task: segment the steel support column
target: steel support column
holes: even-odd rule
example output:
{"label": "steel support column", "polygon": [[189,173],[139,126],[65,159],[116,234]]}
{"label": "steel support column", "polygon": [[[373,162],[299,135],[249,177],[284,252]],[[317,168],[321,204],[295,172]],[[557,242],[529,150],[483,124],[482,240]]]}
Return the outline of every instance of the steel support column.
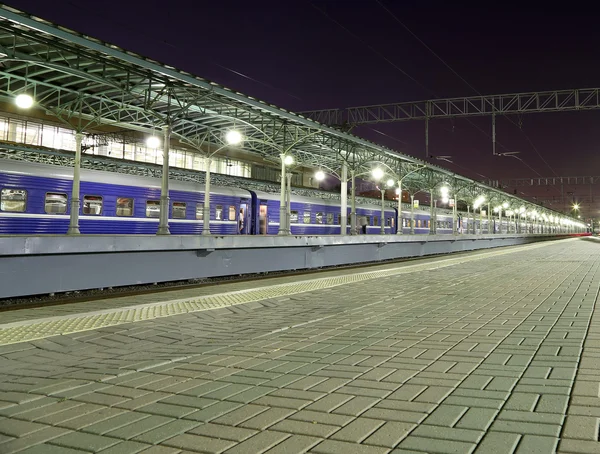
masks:
{"label": "steel support column", "polygon": [[384,200],[385,194],[385,190],[383,187],[381,190],[380,188],[381,194],[381,211],[380,226],[381,226],[380,230],[380,234],[383,235],[385,234],[385,198]]}
{"label": "steel support column", "polygon": [[210,171],[211,165],[211,160],[208,156],[205,160],[205,164],[206,168],[205,173],[205,192],[203,210],[203,226],[202,235],[211,235],[210,226],[210,216],[211,212],[210,207],[210,191],[211,175]]}
{"label": "steel support column", "polygon": [[355,201],[355,171],[351,169],[351,235],[358,235],[357,226],[357,221]]}
{"label": "steel support column", "polygon": [[410,225],[410,234],[413,235],[414,235],[415,231],[414,210],[414,196],[412,193],[410,197],[411,201],[411,206]]}
{"label": "steel support column", "polygon": [[502,234],[502,211],[503,207],[501,206],[499,210],[499,224],[498,233],[501,234]]}
{"label": "steel support column", "polygon": [[457,199],[455,194],[454,198],[453,211],[452,215],[453,217],[453,223],[452,221],[453,228],[452,226],[453,231],[453,235],[457,235],[458,231],[457,218]]}
{"label": "steel support column", "polygon": [[402,235],[403,233],[402,207],[402,180],[399,180],[398,183],[399,194],[398,197],[398,211],[397,228],[397,232],[395,232],[399,235]]}
{"label": "steel support column", "polygon": [[286,193],[286,233],[291,235],[291,185],[292,173],[288,172],[286,175],[287,190]]}
{"label": "steel support column", "polygon": [[169,205],[169,147],[171,131],[171,125],[164,126],[163,161],[161,187],[159,227],[157,233],[159,235],[166,235],[170,234],[168,223]]}
{"label": "steel support column", "polygon": [[78,220],[79,222],[80,198],[80,181],[81,159],[81,149],[83,134],[79,132],[75,134],[76,145],[76,149],[74,165],[71,201],[71,207],[69,228],[68,229],[67,234],[74,235],[80,234]]}
{"label": "steel support column", "polygon": [[347,206],[347,196],[348,172],[347,165],[345,162],[342,164],[341,187],[341,202],[340,225],[340,235],[347,235],[347,217],[348,213]]}
{"label": "steel support column", "polygon": [[281,167],[280,190],[280,207],[279,226],[278,235],[287,235],[286,224],[285,219],[287,215],[286,202],[286,173],[285,154],[281,154]]}
{"label": "steel support column", "polygon": [[434,201],[434,191],[432,188],[430,191],[430,210],[429,231],[429,235],[434,235],[435,233],[435,229],[434,208],[435,208]]}

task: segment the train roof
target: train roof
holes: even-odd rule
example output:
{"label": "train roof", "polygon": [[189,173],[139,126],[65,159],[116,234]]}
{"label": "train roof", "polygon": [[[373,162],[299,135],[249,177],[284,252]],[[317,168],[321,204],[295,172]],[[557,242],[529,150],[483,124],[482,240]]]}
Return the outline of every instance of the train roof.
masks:
{"label": "train roof", "polygon": [[[321,199],[317,197],[310,197],[300,196],[292,194],[291,198],[293,202],[297,202],[309,204],[316,204],[328,206],[340,206],[341,202],[337,200],[333,199]],[[258,198],[262,200],[280,200],[280,193],[269,193],[261,191],[252,191],[255,192]],[[371,209],[380,209],[382,205],[373,203],[375,204],[356,204],[356,208]],[[392,208],[386,207],[386,211],[388,211]],[[350,201],[348,201],[348,207],[350,207]]]}
{"label": "train roof", "polygon": [[[73,169],[69,167],[9,160],[1,160],[0,168],[0,172],[3,172],[28,176],[39,176],[69,180],[73,180]],[[157,178],[86,169],[81,169],[81,181],[139,187],[155,188],[160,189],[161,185],[161,180]],[[192,192],[204,192],[204,184],[191,181],[185,182],[174,180],[169,180],[169,190]],[[238,188],[211,185],[211,193],[214,194],[245,197],[249,197],[249,191]]]}

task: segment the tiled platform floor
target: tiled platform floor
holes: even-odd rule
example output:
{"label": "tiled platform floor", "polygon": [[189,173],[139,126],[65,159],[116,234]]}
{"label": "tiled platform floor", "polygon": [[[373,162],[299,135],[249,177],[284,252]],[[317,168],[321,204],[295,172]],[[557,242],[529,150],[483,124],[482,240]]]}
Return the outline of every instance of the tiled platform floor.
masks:
{"label": "tiled platform floor", "polygon": [[[594,312],[600,286],[600,241],[579,238],[477,254],[439,267],[441,259],[429,259],[425,265],[402,264],[398,273],[222,308],[153,319],[0,346],[0,453],[179,453],[183,452],[272,453],[505,453],[600,452],[598,436],[600,365],[600,319]],[[213,292],[239,290],[239,285],[214,287]],[[36,314],[48,317],[49,309]],[[37,316],[30,310],[24,318]]]}

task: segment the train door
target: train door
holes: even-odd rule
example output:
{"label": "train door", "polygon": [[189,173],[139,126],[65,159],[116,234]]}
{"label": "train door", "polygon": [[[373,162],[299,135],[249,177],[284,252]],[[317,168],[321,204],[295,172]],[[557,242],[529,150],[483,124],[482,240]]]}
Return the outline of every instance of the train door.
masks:
{"label": "train door", "polygon": [[238,228],[239,234],[249,234],[249,216],[248,203],[243,201],[240,204],[240,210],[238,214]]}
{"label": "train door", "polygon": [[269,232],[267,232],[268,224],[268,217],[267,206],[266,202],[261,202],[261,204],[259,210],[259,230],[258,234],[265,235]]}

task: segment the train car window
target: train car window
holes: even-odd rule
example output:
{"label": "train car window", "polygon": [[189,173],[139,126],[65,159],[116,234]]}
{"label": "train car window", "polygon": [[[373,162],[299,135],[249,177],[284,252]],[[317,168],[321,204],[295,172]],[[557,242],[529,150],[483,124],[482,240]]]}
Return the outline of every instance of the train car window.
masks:
{"label": "train car window", "polygon": [[298,211],[292,210],[290,213],[290,223],[297,223],[298,221]]}
{"label": "train car window", "polygon": [[334,223],[334,214],[332,213],[327,213],[327,224],[330,225]]}
{"label": "train car window", "polygon": [[116,204],[116,216],[133,216],[133,212],[134,200],[131,198],[118,197]]}
{"label": "train car window", "polygon": [[229,220],[234,221],[236,220],[236,208],[234,205],[230,205],[229,208]]}
{"label": "train car window", "polygon": [[378,226],[379,224],[379,220],[378,216],[374,216],[373,226],[374,224],[374,226]]}
{"label": "train car window", "polygon": [[159,217],[160,213],[160,201],[158,200],[147,200],[146,203],[146,217],[157,218]]}
{"label": "train car window", "polygon": [[337,225],[341,225],[341,215],[337,214],[335,216],[335,224]]}
{"label": "train car window", "polygon": [[316,219],[316,224],[323,224],[323,214],[322,212],[318,212],[317,211],[315,221]]}
{"label": "train car window", "polygon": [[371,225],[371,216],[366,216],[367,221],[367,225]]}
{"label": "train car window", "polygon": [[45,196],[45,212],[49,214],[62,214],[66,213],[67,209],[68,196],[64,193],[54,193],[48,192]]}
{"label": "train car window", "polygon": [[215,220],[223,220],[223,215],[222,217],[223,211],[223,206],[221,205],[216,205],[215,214]]}
{"label": "train car window", "polygon": [[92,196],[84,195],[83,200],[82,213],[86,215],[102,215],[103,203],[103,198],[100,196]]}
{"label": "train car window", "polygon": [[203,220],[204,203],[197,203],[196,206],[196,219],[199,220]]}
{"label": "train car window", "polygon": [[186,217],[186,203],[184,202],[173,202],[172,207],[172,218],[177,219],[185,219]]}
{"label": "train car window", "polygon": [[310,224],[311,222],[311,214],[309,211],[305,211],[303,214],[303,218],[304,224]]}
{"label": "train car window", "polygon": [[17,212],[24,212],[26,208],[27,196],[27,191],[23,189],[12,189],[6,188],[1,190],[0,195],[0,211]]}

